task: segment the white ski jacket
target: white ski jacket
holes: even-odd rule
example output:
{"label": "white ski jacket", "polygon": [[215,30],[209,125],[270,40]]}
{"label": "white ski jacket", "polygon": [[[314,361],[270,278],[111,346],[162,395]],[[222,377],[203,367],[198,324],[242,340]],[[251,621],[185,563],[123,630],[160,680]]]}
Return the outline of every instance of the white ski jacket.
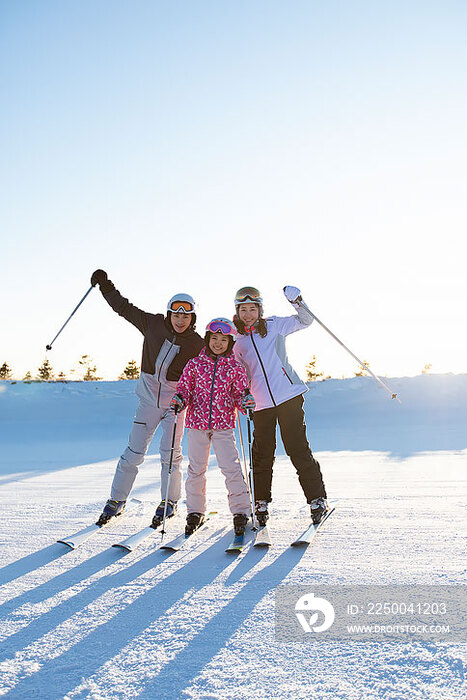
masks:
{"label": "white ski jacket", "polygon": [[234,347],[234,353],[237,359],[246,366],[253,396],[256,403],[255,411],[261,410],[279,405],[307,391],[307,387],[289,363],[286,352],[285,343],[285,336],[310,326],[314,318],[305,310],[296,306],[298,314],[287,317],[272,316],[265,319],[267,326],[267,334],[263,339],[255,329],[246,335],[238,335]]}

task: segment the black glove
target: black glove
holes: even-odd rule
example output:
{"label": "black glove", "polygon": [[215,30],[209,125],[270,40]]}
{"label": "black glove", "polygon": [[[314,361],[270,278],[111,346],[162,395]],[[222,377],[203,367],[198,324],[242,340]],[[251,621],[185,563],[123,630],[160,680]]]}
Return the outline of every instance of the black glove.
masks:
{"label": "black glove", "polygon": [[104,282],[108,280],[108,278],[107,273],[103,270],[99,269],[95,271],[94,272],[91,277],[91,284],[94,288],[98,283],[99,286]]}
{"label": "black glove", "polygon": [[108,278],[107,273],[103,270],[98,269],[92,274],[91,279],[91,283],[93,287],[99,285],[101,293],[105,294],[111,291],[115,288],[112,282]]}

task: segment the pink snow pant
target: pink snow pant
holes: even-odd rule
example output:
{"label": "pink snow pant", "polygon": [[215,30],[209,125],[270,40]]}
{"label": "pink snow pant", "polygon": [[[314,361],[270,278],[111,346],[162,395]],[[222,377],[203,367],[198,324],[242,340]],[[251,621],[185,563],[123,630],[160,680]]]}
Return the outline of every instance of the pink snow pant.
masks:
{"label": "pink snow pant", "polygon": [[189,462],[185,487],[186,493],[187,513],[206,513],[206,475],[210,450],[212,443],[219,467],[224,476],[228,494],[229,507],[232,514],[243,513],[250,517],[251,509],[249,495],[242,472],[235,441],[233,429],[219,430],[207,430],[187,429],[188,458]]}

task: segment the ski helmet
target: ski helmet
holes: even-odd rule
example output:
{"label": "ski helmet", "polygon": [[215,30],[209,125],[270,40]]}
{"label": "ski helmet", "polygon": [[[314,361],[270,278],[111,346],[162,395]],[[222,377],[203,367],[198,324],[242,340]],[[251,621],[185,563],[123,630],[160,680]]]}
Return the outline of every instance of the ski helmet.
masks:
{"label": "ski helmet", "polygon": [[223,335],[227,335],[231,336],[234,341],[237,334],[234,324],[226,318],[222,317],[218,317],[209,322],[206,328],[206,332],[215,333],[220,333]]}
{"label": "ski helmet", "polygon": [[190,326],[194,328],[196,321],[196,307],[194,299],[191,295],[184,293],[178,293],[171,297],[167,305],[167,319],[170,324],[171,313],[178,313],[191,314],[191,319]]}
{"label": "ski helmet", "polygon": [[173,296],[169,301],[167,305],[167,311],[177,313],[195,313],[195,303],[193,298],[189,294],[183,293],[178,293]]}
{"label": "ski helmet", "polygon": [[245,286],[238,290],[235,296],[235,307],[238,314],[238,309],[241,304],[250,302],[258,305],[260,312],[261,317],[263,310],[263,300],[260,292],[257,288],[250,286]]}

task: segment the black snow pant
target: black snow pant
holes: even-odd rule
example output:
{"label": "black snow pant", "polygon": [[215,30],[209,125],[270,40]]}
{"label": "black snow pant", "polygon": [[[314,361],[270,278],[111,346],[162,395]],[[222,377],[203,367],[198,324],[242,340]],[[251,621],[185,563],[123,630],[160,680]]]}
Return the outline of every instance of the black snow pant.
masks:
{"label": "black snow pant", "polygon": [[281,436],[285,449],[297,472],[300,483],[308,503],[319,497],[326,497],[326,492],[319,464],[313,457],[307,438],[303,406],[304,396],[300,395],[275,407],[253,412],[254,431],[252,451],[255,499],[271,502],[271,488],[274,458],[276,446],[276,426],[279,422]]}

